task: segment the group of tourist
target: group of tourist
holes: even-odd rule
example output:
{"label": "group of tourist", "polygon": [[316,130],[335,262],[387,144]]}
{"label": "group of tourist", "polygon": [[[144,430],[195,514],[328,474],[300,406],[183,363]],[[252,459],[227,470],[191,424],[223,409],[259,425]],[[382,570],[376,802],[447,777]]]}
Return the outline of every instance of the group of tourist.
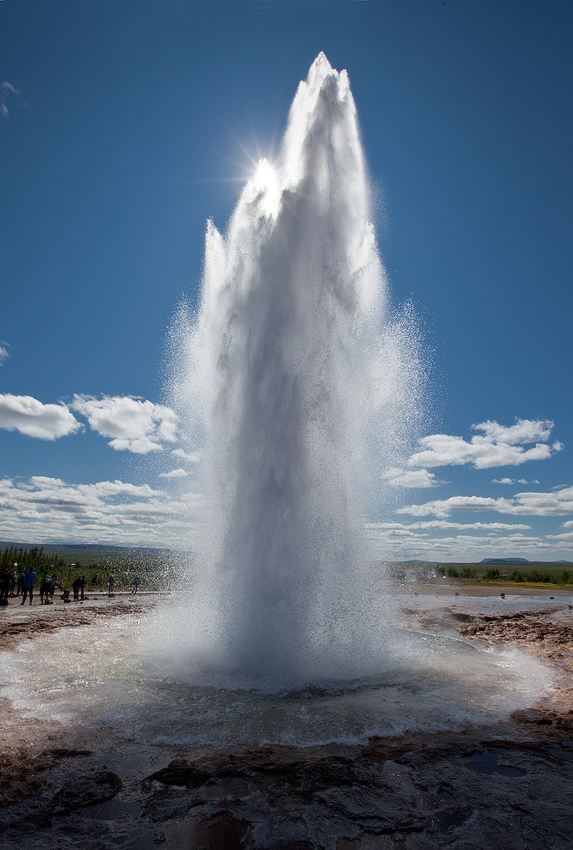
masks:
{"label": "group of tourist", "polygon": [[[10,598],[21,598],[20,604],[24,605],[28,599],[30,605],[33,605],[34,590],[39,576],[31,567],[25,572],[3,568],[0,575],[0,606],[8,606]],[[69,601],[70,591],[65,588],[63,582],[58,580],[57,574],[51,575],[45,570],[40,573],[39,580],[39,588],[40,604],[45,605],[52,604],[55,591],[60,590],[63,601]],[[81,599],[85,598],[83,590],[86,583],[85,577],[82,576],[75,580],[72,586],[74,590],[74,599],[78,599],[81,590]]]}
{"label": "group of tourist", "polygon": [[[9,598],[18,598],[22,596],[22,606],[28,598],[31,605],[38,573],[30,568],[25,572],[3,568],[0,574],[0,606],[7,606]],[[51,604],[56,589],[64,590],[63,582],[58,582],[57,576],[44,571],[40,576],[39,592],[41,604]]]}
{"label": "group of tourist", "polygon": [[[3,568],[0,573],[0,606],[5,606],[9,604],[9,599],[22,597],[20,604],[24,605],[27,599],[32,606],[33,602],[34,590],[38,577],[37,573],[30,567],[26,572]],[[73,590],[73,601],[84,601],[85,595],[86,579],[84,575],[79,576],[72,582],[72,590],[66,589],[63,582],[58,580],[57,575],[51,575],[46,571],[42,571],[39,577],[39,586],[40,604],[46,605],[52,604],[55,591],[60,589],[62,601],[70,603],[70,594]],[[114,577],[110,574],[108,582],[108,596],[114,595]],[[136,575],[132,583],[132,592],[137,594],[140,581]]]}

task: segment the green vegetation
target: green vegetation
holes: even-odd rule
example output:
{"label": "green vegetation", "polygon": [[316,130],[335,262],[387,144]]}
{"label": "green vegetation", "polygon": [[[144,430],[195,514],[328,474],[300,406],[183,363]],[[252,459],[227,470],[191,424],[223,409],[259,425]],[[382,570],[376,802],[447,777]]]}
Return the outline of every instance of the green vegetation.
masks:
{"label": "green vegetation", "polygon": [[475,569],[471,567],[466,565],[459,569],[455,568],[457,567],[450,566],[440,574],[445,575],[449,578],[476,578],[477,574]]}
{"label": "green vegetation", "polygon": [[[17,569],[18,572],[23,571],[27,571],[30,567],[38,573],[44,570],[60,570],[64,568],[65,564],[64,560],[55,556],[45,554],[43,548],[35,547],[31,549],[15,548],[11,547],[2,551],[0,558],[0,568]],[[17,563],[17,568],[13,566]]]}
{"label": "green vegetation", "polygon": [[519,564],[519,569],[515,569],[516,564],[508,563],[501,563],[497,566],[478,564],[436,564],[434,568],[437,575],[449,578],[481,580],[487,582],[497,582],[527,584],[564,585],[573,584],[573,569],[556,569],[557,565],[550,563],[543,563]]}
{"label": "green vegetation", "polygon": [[106,590],[110,574],[114,576],[115,591],[130,589],[134,578],[139,577],[139,590],[168,590],[180,581],[181,567],[176,558],[166,553],[151,555],[136,553],[131,554],[129,550],[119,551],[117,555],[111,556],[92,553],[86,558],[73,557],[69,554],[46,553],[42,546],[29,549],[9,547],[3,550],[0,555],[0,566],[25,572],[31,567],[39,574],[44,571],[54,575],[69,588],[78,576],[85,575],[88,590]]}
{"label": "green vegetation", "polygon": [[542,572],[534,568],[527,571],[522,570],[504,574],[498,569],[488,569],[485,573],[484,579],[494,581],[508,581],[522,583],[564,584],[568,584],[571,577],[571,572],[565,569],[559,573],[546,571]]}

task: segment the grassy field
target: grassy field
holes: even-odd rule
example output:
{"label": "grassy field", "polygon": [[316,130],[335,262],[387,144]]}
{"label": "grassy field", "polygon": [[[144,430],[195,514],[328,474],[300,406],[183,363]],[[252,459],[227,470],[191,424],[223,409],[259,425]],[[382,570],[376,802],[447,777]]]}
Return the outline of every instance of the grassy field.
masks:
{"label": "grassy field", "polygon": [[442,564],[436,565],[436,572],[449,578],[464,579],[470,581],[480,581],[481,583],[526,585],[542,587],[573,586],[573,565],[564,565],[548,562],[532,562],[534,563],[466,564]]}

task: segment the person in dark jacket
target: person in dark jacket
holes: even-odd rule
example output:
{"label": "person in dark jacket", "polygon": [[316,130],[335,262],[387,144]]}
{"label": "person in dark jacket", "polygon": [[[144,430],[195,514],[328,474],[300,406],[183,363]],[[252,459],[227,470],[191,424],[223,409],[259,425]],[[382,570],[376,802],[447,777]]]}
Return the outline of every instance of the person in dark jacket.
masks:
{"label": "person in dark jacket", "polygon": [[29,604],[32,605],[33,596],[33,592],[34,586],[37,576],[36,572],[31,568],[24,574],[24,588],[23,599],[20,605],[24,605],[27,597],[29,596]]}

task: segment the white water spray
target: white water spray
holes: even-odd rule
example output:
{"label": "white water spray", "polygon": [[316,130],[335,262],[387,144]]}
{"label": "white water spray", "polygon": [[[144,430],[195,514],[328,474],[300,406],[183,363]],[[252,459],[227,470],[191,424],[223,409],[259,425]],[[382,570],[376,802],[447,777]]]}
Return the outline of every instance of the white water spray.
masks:
{"label": "white water spray", "polygon": [[363,518],[369,429],[378,414],[377,442],[396,451],[404,441],[404,418],[411,433],[418,377],[415,367],[416,343],[388,328],[386,283],[370,218],[369,192],[354,103],[346,71],[336,72],[321,52],[297,90],[278,162],[262,161],[242,192],[225,237],[209,222],[201,306],[194,324],[183,336],[184,357],[180,357],[174,395],[204,456],[208,509],[198,544],[199,576],[194,592],[201,603],[191,620],[205,632],[210,656],[226,667],[263,680],[291,682],[320,675],[346,677],[369,670],[380,652],[380,609],[374,610]]}

